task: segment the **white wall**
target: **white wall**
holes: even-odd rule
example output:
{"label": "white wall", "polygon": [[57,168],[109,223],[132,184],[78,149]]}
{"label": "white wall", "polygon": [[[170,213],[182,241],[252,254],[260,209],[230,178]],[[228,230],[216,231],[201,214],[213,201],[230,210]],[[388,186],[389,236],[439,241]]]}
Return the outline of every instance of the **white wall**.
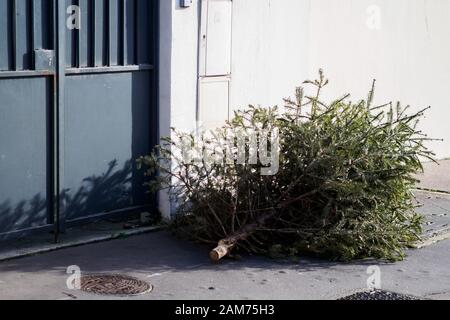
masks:
{"label": "white wall", "polygon": [[[233,21],[232,64],[230,98],[230,108],[234,110],[245,107],[249,104],[268,106],[281,104],[282,99],[291,95],[296,87],[306,79],[315,77],[319,68],[323,68],[332,82],[325,95],[331,99],[346,93],[352,93],[355,100],[365,98],[374,77],[378,80],[377,102],[400,101],[420,108],[432,105],[432,109],[423,123],[423,130],[434,137],[447,139],[444,143],[431,143],[439,158],[450,157],[450,127],[447,120],[450,116],[449,100],[447,93],[450,81],[450,1],[446,0],[234,0]],[[199,0],[194,0],[192,8],[179,8],[179,0],[161,0],[160,83],[160,120],[161,136],[170,135],[170,126],[183,130],[196,130],[198,77],[198,46],[200,18]],[[379,29],[368,28],[367,21],[372,17],[367,10],[374,5],[378,6],[380,19]],[[163,194],[161,203],[163,214],[168,217],[171,209]]]}
{"label": "white wall", "polygon": [[[197,81],[198,29],[199,18],[198,11],[198,1],[194,1],[193,7],[188,9],[179,8],[179,0],[160,0],[160,44],[159,81],[159,115],[160,137],[167,137],[171,135],[171,128],[176,128],[183,131],[189,131],[194,129],[196,124]],[[173,206],[166,191],[159,194],[160,210],[164,218],[169,218],[173,210]]]}
{"label": "white wall", "polygon": [[160,17],[160,92],[160,113],[164,123],[161,125],[162,135],[166,136],[170,134],[170,127],[175,127],[180,130],[190,130],[195,127],[196,115],[197,91],[198,53],[198,32],[199,20],[198,1],[194,1],[193,7],[185,9],[179,7],[179,0],[161,0]]}
{"label": "white wall", "polygon": [[309,1],[293,0],[234,0],[232,70],[230,106],[233,109],[245,108],[250,104],[267,106],[278,105],[282,103],[282,99],[292,95],[296,87],[302,83],[308,71],[308,56],[307,52],[308,44],[308,26],[310,6]]}
{"label": "white wall", "polygon": [[[373,78],[377,78],[377,101],[381,103],[400,100],[406,105],[410,104],[417,109],[432,106],[421,128],[431,136],[437,138],[444,138],[445,142],[431,143],[430,147],[436,152],[439,158],[450,157],[450,101],[448,92],[450,88],[450,0],[313,0],[311,3],[308,50],[309,62],[308,61],[309,77],[313,77],[319,68],[323,68],[331,81],[328,93],[337,96],[350,91],[356,100],[366,97]],[[369,28],[366,22],[372,17],[370,9],[371,4],[379,7],[380,21],[379,30]],[[369,27],[377,25],[369,23]]]}

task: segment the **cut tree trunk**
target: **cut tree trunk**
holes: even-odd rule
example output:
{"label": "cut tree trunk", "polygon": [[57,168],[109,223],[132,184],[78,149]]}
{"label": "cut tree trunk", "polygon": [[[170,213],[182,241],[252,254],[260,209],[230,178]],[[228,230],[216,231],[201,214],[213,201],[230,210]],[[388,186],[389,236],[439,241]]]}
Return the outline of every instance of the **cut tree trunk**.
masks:
{"label": "cut tree trunk", "polygon": [[222,259],[230,254],[233,249],[240,241],[244,241],[249,237],[261,227],[266,225],[267,221],[271,220],[276,216],[278,211],[283,209],[315,194],[319,191],[318,190],[314,190],[303,195],[293,199],[282,202],[278,207],[269,209],[270,213],[265,214],[261,216],[254,222],[245,226],[239,231],[223,240],[219,241],[218,246],[210,252],[210,259],[214,262],[218,262]]}
{"label": "cut tree trunk", "polygon": [[255,222],[247,225],[241,229],[241,230],[229,237],[220,241],[217,247],[210,252],[210,257],[213,262],[218,262],[225,257],[229,255],[233,248],[241,241],[245,240],[255,232],[260,227],[265,225],[267,221],[271,219],[276,215],[276,211],[272,211],[271,213],[262,216]]}

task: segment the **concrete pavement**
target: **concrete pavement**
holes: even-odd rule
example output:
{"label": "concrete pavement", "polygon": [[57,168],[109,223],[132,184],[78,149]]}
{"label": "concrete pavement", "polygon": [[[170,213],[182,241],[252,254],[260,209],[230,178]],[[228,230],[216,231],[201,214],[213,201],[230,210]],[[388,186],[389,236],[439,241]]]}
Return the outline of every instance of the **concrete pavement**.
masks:
{"label": "concrete pavement", "polygon": [[429,247],[409,251],[406,261],[393,264],[388,264],[377,261],[366,261],[344,264],[305,258],[297,262],[278,262],[259,257],[245,257],[239,261],[225,261],[218,265],[211,264],[208,259],[208,248],[195,245],[176,239],[165,231],[63,250],[40,255],[0,263],[0,299],[113,299],[105,297],[69,290],[66,285],[67,276],[66,272],[67,266],[78,265],[84,273],[126,274],[147,281],[155,286],[152,293],[129,299],[229,299],[336,299],[367,287],[368,267],[375,265],[380,268],[383,289],[430,299],[450,299],[450,241],[444,241]]}
{"label": "concrete pavement", "polygon": [[418,176],[421,181],[418,186],[419,188],[450,193],[450,160],[443,160],[438,163],[429,162],[424,164],[424,169],[425,173]]}

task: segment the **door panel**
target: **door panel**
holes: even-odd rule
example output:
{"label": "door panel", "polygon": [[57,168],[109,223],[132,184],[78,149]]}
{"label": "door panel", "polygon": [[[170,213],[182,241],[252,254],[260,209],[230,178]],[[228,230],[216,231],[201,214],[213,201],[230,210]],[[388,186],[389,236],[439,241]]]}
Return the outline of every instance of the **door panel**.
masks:
{"label": "door panel", "polygon": [[64,150],[60,174],[63,197],[62,211],[67,222],[77,221],[119,210],[148,205],[149,201],[145,191],[143,173],[136,170],[135,162],[138,157],[149,153],[152,146],[151,127],[152,98],[151,93],[153,71],[150,63],[154,60],[151,49],[154,38],[154,22],[153,18],[154,2],[146,0],[97,0],[91,1],[79,0],[81,11],[81,30],[66,30],[69,55],[71,63],[66,63],[68,68],[65,80],[64,131]]}
{"label": "door panel", "polygon": [[77,75],[68,77],[66,83],[65,141],[64,160],[64,183],[66,206],[66,216],[69,221],[89,216],[137,206],[144,204],[143,173],[136,170],[135,162],[136,158],[149,152],[150,144],[150,117],[149,100],[150,73],[146,72],[103,74],[93,75]]}
{"label": "door panel", "polygon": [[[51,101],[50,95],[51,89],[50,80],[45,78],[32,78],[30,79],[6,79],[0,80],[0,211],[0,233],[12,232],[47,225],[49,222],[48,205],[48,156],[47,151],[48,147],[49,119],[48,112]],[[19,87],[21,94],[16,94]]]}
{"label": "door panel", "polygon": [[52,9],[51,0],[2,0],[0,4],[0,238],[12,235],[18,236],[27,230],[38,229],[49,226],[53,219],[49,204],[51,170],[49,161],[50,153],[50,113],[53,103],[52,97],[53,83],[51,74],[37,73],[33,71],[34,49],[51,49],[49,38],[51,34],[52,22],[50,13]]}

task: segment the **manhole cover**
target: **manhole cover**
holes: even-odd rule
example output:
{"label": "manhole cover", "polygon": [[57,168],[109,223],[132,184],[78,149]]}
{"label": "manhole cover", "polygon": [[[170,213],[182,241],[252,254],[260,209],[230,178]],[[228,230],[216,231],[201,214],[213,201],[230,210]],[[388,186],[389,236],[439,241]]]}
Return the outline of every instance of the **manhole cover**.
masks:
{"label": "manhole cover", "polygon": [[340,300],[357,300],[361,301],[366,300],[420,300],[419,298],[412,296],[395,293],[386,291],[378,290],[374,291],[369,291],[361,292],[354,294],[350,296],[339,299]]}
{"label": "manhole cover", "polygon": [[132,277],[125,276],[121,275],[87,275],[81,277],[81,290],[90,293],[98,294],[103,295],[115,295],[124,296],[145,294],[151,292],[153,288],[150,284]]}

